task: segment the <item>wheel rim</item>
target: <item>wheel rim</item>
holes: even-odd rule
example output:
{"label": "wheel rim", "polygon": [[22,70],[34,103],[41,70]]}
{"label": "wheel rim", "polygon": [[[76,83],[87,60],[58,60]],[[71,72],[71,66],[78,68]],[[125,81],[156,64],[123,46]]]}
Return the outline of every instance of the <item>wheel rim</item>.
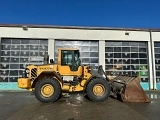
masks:
{"label": "wheel rim", "polygon": [[41,90],[41,94],[45,97],[51,97],[49,96],[53,95],[54,91],[54,87],[50,84],[46,84],[42,86]]}
{"label": "wheel rim", "polygon": [[102,96],[105,92],[105,87],[101,84],[97,84],[93,87],[93,91],[94,95],[98,96]]}

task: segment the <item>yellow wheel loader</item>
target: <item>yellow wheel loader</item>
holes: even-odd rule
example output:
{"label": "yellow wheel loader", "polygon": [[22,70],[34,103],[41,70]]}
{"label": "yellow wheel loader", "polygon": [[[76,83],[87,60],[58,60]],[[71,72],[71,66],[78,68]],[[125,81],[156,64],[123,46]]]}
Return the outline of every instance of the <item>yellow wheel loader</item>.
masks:
{"label": "yellow wheel loader", "polygon": [[[112,91],[113,92],[115,96],[123,98],[122,100],[126,101],[128,100],[130,96],[125,97],[125,88],[127,88],[128,84],[129,83],[124,81],[126,78],[128,78],[130,81],[129,82],[134,81],[134,79],[130,80],[130,76],[125,78],[125,79],[121,78],[116,79],[112,81],[108,79],[108,78],[102,68],[102,66],[99,66],[98,71],[93,71],[89,65],[81,65],[79,49],[69,48],[59,48],[58,51],[58,60],[56,64],[51,58],[50,63],[49,62],[49,56],[45,54],[44,60],[44,64],[42,65],[27,65],[25,70],[24,73],[23,77],[18,79],[18,87],[25,89],[27,89],[35,92],[35,95],[38,100],[45,103],[58,101],[57,100],[62,96],[62,93],[85,92],[86,96],[92,101],[97,102],[101,102],[105,101],[110,95]],[[144,102],[148,101],[147,95],[143,94],[144,98],[140,100]],[[141,92],[143,92],[144,94],[144,92],[141,88]],[[139,102],[141,101],[137,101],[135,102]],[[127,94],[128,96],[128,91]]]}

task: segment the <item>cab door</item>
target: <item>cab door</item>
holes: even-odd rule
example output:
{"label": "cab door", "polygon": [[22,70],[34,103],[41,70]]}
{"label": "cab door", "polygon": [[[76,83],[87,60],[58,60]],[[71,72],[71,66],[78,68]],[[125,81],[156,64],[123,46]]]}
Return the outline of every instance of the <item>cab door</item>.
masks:
{"label": "cab door", "polygon": [[62,50],[61,53],[61,64],[58,66],[58,70],[61,75],[71,76],[74,75],[80,76],[82,73],[82,67],[80,66],[79,51],[77,50]]}

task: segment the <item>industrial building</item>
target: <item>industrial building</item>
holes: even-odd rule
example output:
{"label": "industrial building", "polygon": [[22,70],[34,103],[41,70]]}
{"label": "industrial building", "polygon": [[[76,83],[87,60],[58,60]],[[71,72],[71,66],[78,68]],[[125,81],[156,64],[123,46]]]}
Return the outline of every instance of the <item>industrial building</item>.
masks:
{"label": "industrial building", "polygon": [[62,47],[66,47],[79,48],[80,50],[81,56],[80,56],[82,64],[90,64],[94,70],[99,66],[97,65],[102,65],[105,71],[109,77],[113,77],[120,74],[131,75],[135,76],[136,75],[140,76],[141,80],[141,84],[144,90],[160,90],[160,29],[144,29],[122,28],[93,27],[86,27],[64,26],[57,26],[35,25],[0,25],[0,90],[20,90],[17,86],[17,78],[22,76],[24,69],[27,64],[43,64],[43,57],[46,51],[49,53],[50,59],[54,59],[55,63],[57,60],[57,49]]}

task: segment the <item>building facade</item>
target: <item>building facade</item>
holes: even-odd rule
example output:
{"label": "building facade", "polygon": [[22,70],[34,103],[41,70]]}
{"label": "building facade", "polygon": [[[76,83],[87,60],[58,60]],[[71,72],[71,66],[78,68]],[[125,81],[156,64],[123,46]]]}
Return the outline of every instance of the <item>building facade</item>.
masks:
{"label": "building facade", "polygon": [[0,90],[18,90],[17,83],[17,78],[21,77],[26,64],[43,64],[43,55],[47,52],[49,53],[50,59],[54,59],[54,61],[57,61],[57,49],[61,47],[67,47],[78,48],[81,54],[80,59],[81,57],[82,64],[90,64],[95,70],[101,64],[109,77],[113,77],[120,74],[131,75],[136,75],[140,76],[143,89],[148,90],[160,90],[160,30],[150,29],[132,29],[116,28],[82,27],[52,26],[20,25],[0,25]]}

